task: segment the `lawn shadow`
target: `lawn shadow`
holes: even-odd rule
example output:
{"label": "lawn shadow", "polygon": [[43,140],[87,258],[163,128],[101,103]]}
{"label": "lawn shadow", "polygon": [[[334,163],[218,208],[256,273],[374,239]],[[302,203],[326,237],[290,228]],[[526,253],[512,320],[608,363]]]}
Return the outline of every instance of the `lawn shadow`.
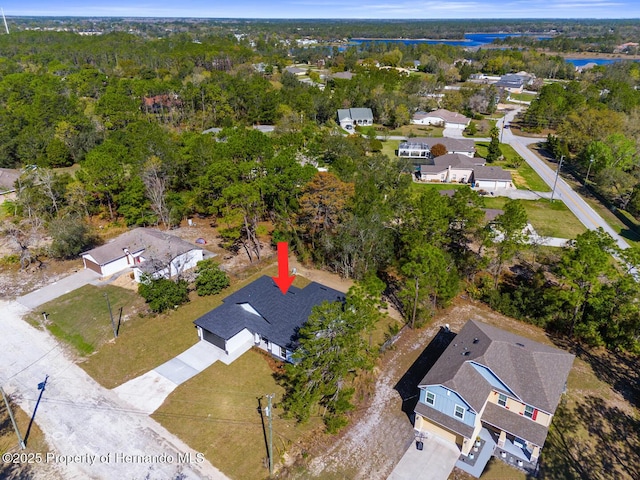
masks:
{"label": "lawn shadow", "polygon": [[540,474],[540,478],[553,478],[593,480],[607,478],[640,478],[640,457],[636,454],[640,446],[640,421],[627,414],[618,408],[609,406],[601,399],[593,396],[589,396],[572,408],[563,403],[558,407],[542,454]]}
{"label": "lawn shadow", "polygon": [[640,363],[637,358],[622,353],[599,350],[595,353],[585,349],[580,345],[565,338],[557,338],[551,337],[552,341],[557,345],[562,348],[570,351],[590,365],[597,378],[608,384],[635,408],[640,408]]}
{"label": "lawn shadow", "polygon": [[447,328],[442,327],[438,333],[421,353],[411,366],[394,387],[402,399],[402,410],[412,422],[413,420],[413,413],[419,398],[419,391],[418,384],[432,367],[456,335]]}

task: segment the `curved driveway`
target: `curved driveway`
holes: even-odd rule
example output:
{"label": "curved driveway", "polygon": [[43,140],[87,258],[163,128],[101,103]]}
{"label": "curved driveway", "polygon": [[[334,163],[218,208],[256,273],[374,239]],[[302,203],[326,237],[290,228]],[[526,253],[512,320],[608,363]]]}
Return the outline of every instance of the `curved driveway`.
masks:
{"label": "curved driveway", "polygon": [[[629,248],[629,244],[616,232],[612,229],[602,217],[589,206],[587,202],[564,181],[560,175],[558,178],[554,198],[562,200],[577,218],[589,229],[593,230],[600,228],[611,235],[621,249]],[[529,150],[528,146],[541,140],[540,138],[521,137],[513,134],[510,129],[504,129],[503,125],[511,122],[521,109],[517,108],[507,114],[496,123],[501,130],[502,142],[511,145],[514,149],[538,174],[552,190],[556,177],[556,172],[547,166],[536,154]]]}

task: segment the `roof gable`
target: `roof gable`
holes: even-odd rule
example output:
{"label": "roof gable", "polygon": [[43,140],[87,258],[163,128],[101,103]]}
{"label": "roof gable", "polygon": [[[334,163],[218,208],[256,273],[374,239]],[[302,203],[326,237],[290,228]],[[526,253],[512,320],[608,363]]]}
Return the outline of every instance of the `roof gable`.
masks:
{"label": "roof gable", "polygon": [[307,320],[313,307],[324,302],[344,301],[345,297],[343,293],[315,282],[311,283],[304,288],[290,287],[286,295],[282,294],[275,282],[269,276],[263,276],[224,299],[223,304],[194,321],[195,324],[227,340],[246,328],[253,333],[258,333],[278,345],[291,348],[297,331]]}
{"label": "roof gable", "polygon": [[493,387],[471,363],[472,361],[489,369],[518,397],[524,402],[546,412],[553,413],[558,403],[574,359],[573,355],[553,347],[545,345],[477,321],[470,320],[463,327],[421,382],[420,386],[442,384],[460,393],[478,412]]}
{"label": "roof gable", "polygon": [[124,233],[104,245],[97,247],[84,253],[83,256],[89,256],[96,261],[100,266],[117,260],[126,256],[126,251],[135,254],[145,251],[145,259],[150,260],[163,261],[167,263],[176,257],[191,250],[200,248],[185,241],[180,238],[154,229],[146,228],[137,228]]}

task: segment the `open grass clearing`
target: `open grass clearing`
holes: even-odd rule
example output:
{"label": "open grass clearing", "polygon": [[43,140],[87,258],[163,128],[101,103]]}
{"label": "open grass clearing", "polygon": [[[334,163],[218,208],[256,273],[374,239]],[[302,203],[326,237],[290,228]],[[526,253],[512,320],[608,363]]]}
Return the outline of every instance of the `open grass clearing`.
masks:
{"label": "open grass clearing", "polygon": [[267,419],[260,414],[267,404],[265,395],[275,393],[273,424],[273,443],[275,466],[283,461],[285,452],[306,437],[307,441],[313,431],[322,428],[321,418],[314,416],[306,424],[298,425],[295,420],[282,418],[283,410],[278,407],[285,390],[274,380],[274,372],[279,364],[262,352],[252,349],[228,366],[218,362],[180,386],[172,392],[164,403],[152,416],[171,432],[175,434],[196,450],[201,452],[217,467],[232,479],[259,479],[268,477],[267,432]]}
{"label": "open grass clearing", "polygon": [[[539,235],[543,236],[573,239],[578,235],[585,232],[586,228],[568,208],[563,202],[557,201],[552,203],[544,198],[536,201],[524,200],[520,200],[526,211],[529,221],[535,229]],[[508,200],[506,197],[485,197],[485,207],[489,208],[502,209]]]}
{"label": "open grass clearing", "polygon": [[[47,316],[45,326],[54,336],[72,346],[78,354],[82,356],[89,355],[113,338],[114,334],[109,309],[110,305],[115,325],[118,321],[121,307],[124,322],[121,326],[120,333],[126,335],[130,320],[145,309],[143,300],[133,291],[109,285],[102,287],[98,287],[91,285],[86,285],[43,305],[41,309]],[[33,313],[27,318],[31,323],[37,325],[45,322],[43,314]]]}
{"label": "open grass clearing", "polygon": [[391,159],[397,158],[397,151],[399,147],[400,141],[398,140],[387,140],[382,142],[382,149],[381,153],[385,155]]}

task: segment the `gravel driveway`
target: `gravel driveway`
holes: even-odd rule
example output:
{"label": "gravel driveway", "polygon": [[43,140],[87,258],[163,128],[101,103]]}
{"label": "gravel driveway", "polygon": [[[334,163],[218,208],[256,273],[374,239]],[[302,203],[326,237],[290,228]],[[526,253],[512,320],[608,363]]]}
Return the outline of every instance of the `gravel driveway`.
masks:
{"label": "gravel driveway", "polygon": [[39,393],[37,385],[49,376],[43,396],[37,410],[36,421],[44,433],[51,451],[42,453],[42,467],[34,466],[33,473],[41,478],[88,479],[159,479],[166,480],[175,478],[196,479],[223,479],[227,478],[200,455],[145,414],[132,408],[114,393],[104,388],[92,379],[66,355],[64,349],[45,332],[37,330],[19,318],[27,309],[15,302],[0,301],[0,384],[26,412],[32,413]]}

